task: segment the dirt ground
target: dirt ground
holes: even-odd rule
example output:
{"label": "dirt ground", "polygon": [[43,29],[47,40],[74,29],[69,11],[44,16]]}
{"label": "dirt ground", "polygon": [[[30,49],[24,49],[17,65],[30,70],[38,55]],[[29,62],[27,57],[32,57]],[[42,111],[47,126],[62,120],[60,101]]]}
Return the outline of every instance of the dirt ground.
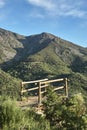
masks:
{"label": "dirt ground", "polygon": [[18,106],[22,107],[26,107],[38,105],[38,96],[31,96],[27,98],[23,98],[22,101],[18,101]]}

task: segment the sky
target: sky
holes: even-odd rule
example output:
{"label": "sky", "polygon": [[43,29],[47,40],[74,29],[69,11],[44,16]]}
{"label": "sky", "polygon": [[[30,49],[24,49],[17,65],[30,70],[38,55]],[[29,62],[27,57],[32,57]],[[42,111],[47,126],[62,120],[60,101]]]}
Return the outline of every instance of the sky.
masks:
{"label": "sky", "polygon": [[61,38],[72,42],[78,45],[85,47],[87,47],[87,0],[0,0],[0,28],[1,28],[27,36],[34,34],[39,34],[43,32],[47,32],[55,35]]}

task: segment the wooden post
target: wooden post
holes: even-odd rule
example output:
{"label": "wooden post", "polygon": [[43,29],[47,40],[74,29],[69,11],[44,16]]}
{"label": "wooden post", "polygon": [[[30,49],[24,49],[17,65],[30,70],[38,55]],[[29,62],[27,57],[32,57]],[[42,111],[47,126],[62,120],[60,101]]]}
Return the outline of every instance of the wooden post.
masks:
{"label": "wooden post", "polygon": [[68,87],[67,82],[67,78],[65,78],[65,94],[67,98],[68,96]]}
{"label": "wooden post", "polygon": [[21,83],[21,100],[22,102],[23,90],[23,83]]}
{"label": "wooden post", "polygon": [[47,89],[47,88],[46,84],[47,85],[45,82],[45,87],[46,85],[45,90],[45,94]]}
{"label": "wooden post", "polygon": [[39,82],[39,86],[38,93],[38,106],[42,105],[41,104],[41,82]]}

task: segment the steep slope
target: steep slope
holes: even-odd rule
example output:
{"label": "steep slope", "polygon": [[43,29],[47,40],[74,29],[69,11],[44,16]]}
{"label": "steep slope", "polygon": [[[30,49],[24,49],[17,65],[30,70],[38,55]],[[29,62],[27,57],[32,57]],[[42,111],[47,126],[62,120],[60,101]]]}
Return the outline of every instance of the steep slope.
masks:
{"label": "steep slope", "polygon": [[26,38],[25,37],[21,35],[17,35],[19,34],[13,33],[11,32],[0,28],[0,63],[7,62],[8,62],[13,59],[18,60],[19,60],[21,56],[22,50],[24,48],[23,43],[22,41]]}
{"label": "steep slope", "polygon": [[[26,51],[26,55],[23,61],[18,63],[17,64],[14,68],[14,71],[16,68],[16,74],[20,75],[23,79],[28,80],[30,76],[28,75],[33,75],[31,77],[33,76],[33,78],[38,77],[40,78],[44,76],[49,76],[47,77],[63,74],[67,74],[73,72],[78,72],[85,73],[86,75],[87,70],[86,65],[87,67],[87,50],[84,48],[80,46],[78,46],[70,42],[66,41],[51,34],[47,33],[42,33],[42,34],[26,37],[26,41],[27,41],[25,45],[24,44]],[[23,78],[27,76],[28,74],[27,78]],[[11,68],[12,69],[13,67],[10,66]],[[14,72],[12,70],[10,71]],[[75,62],[78,61],[80,62]],[[19,71],[20,69],[20,73]]]}
{"label": "steep slope", "polygon": [[87,48],[84,48],[73,43],[62,39],[58,37],[48,33],[44,33],[46,32],[37,35],[27,36],[22,36],[15,33],[14,33],[0,29],[1,38],[0,39],[0,53],[2,53],[1,57],[0,58],[1,68],[5,71],[7,72],[14,77],[19,78],[23,80],[31,80],[44,78],[48,77],[49,78],[68,77],[70,80],[69,86],[71,86],[73,92],[77,90],[78,91],[84,93],[86,96],[87,86]]}
{"label": "steep slope", "polygon": [[22,81],[11,76],[5,72],[0,69],[0,95],[9,96],[13,98],[20,99],[20,83]]}

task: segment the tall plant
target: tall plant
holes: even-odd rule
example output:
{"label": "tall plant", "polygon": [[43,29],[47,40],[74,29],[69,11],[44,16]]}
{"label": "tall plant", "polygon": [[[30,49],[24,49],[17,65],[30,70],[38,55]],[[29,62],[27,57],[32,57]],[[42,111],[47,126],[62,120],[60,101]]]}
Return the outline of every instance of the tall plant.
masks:
{"label": "tall plant", "polygon": [[53,88],[48,88],[47,93],[47,100],[43,103],[44,105],[46,117],[51,122],[51,126],[52,125],[56,126],[57,129],[62,130],[87,130],[87,116],[85,103],[83,98],[81,94],[78,94],[74,95],[71,97],[67,99],[67,98],[60,96],[57,95],[52,89]]}

